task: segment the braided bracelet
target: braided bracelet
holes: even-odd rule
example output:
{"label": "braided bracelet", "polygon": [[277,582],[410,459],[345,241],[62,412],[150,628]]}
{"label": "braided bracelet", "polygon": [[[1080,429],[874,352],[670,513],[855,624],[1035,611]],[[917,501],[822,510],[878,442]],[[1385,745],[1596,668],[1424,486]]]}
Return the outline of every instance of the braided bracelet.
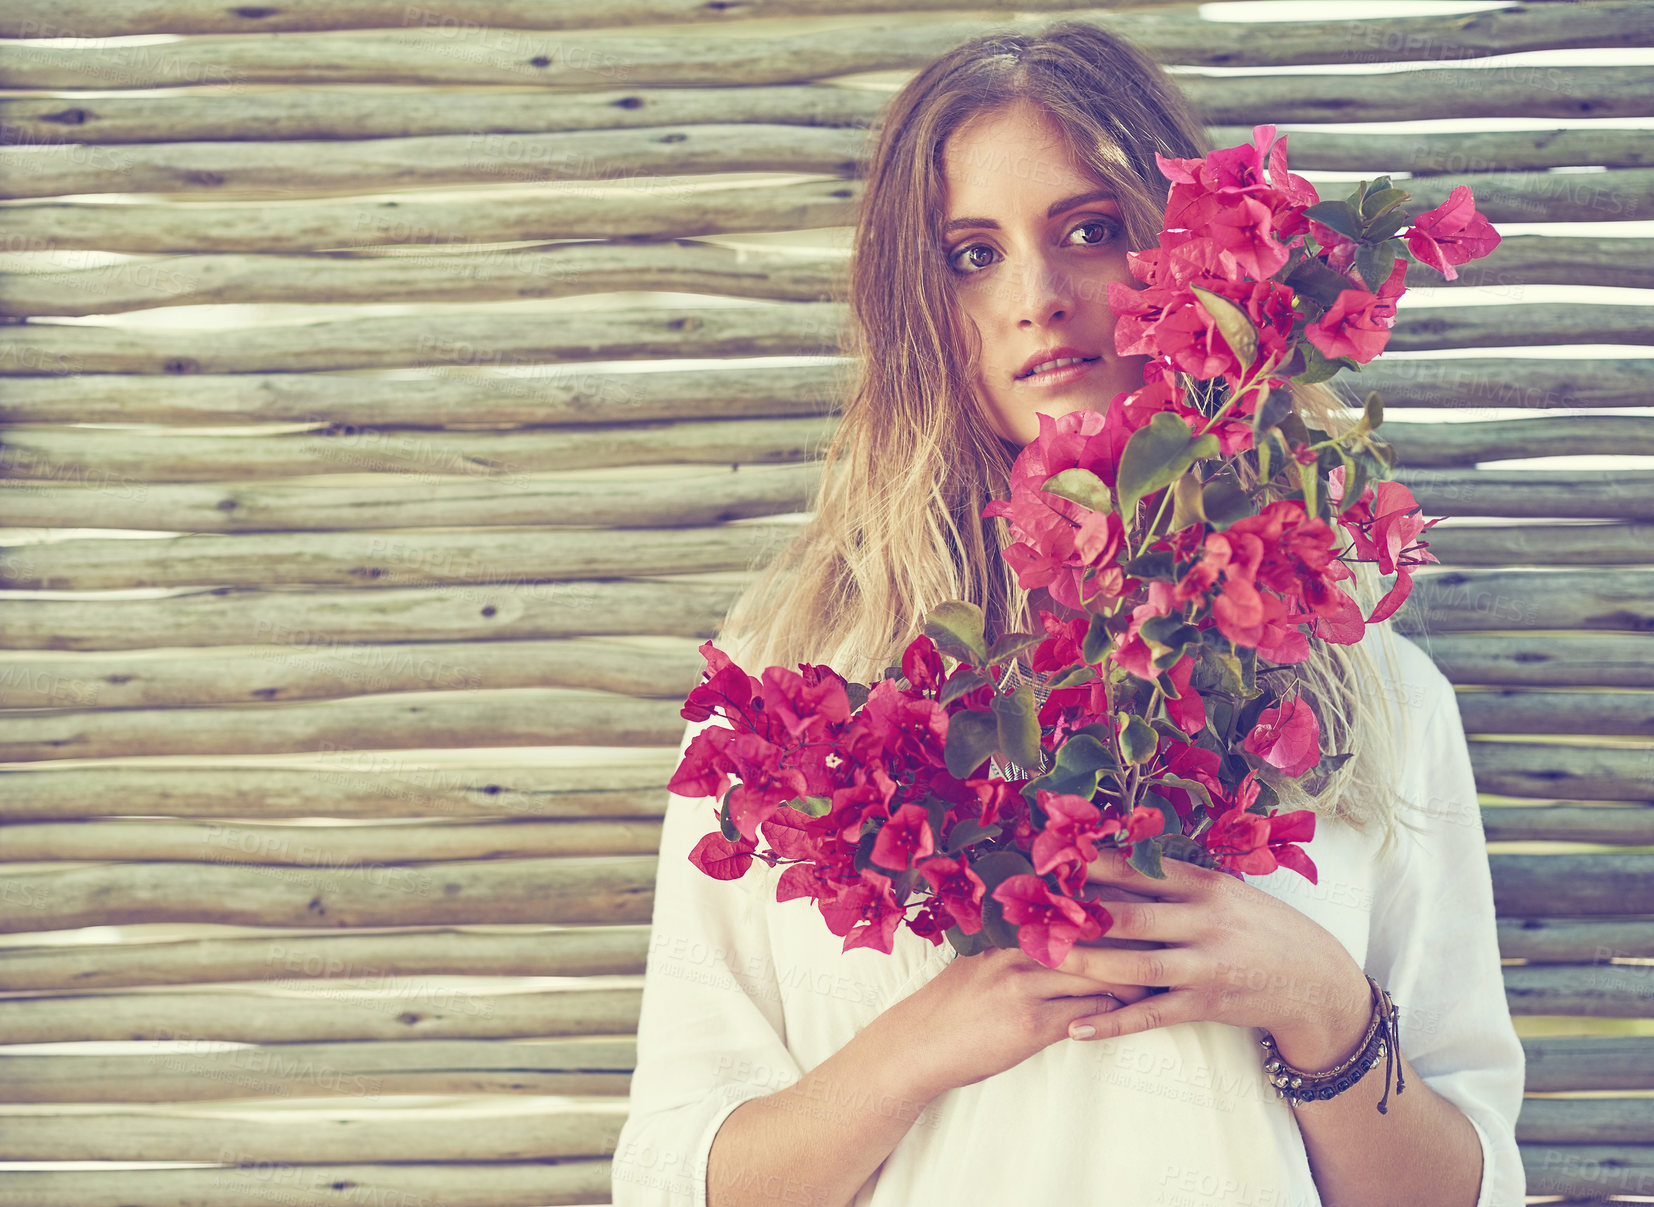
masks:
{"label": "braided bracelet", "polygon": [[1266,1031],[1260,1042],[1268,1053],[1263,1066],[1280,1099],[1286,1099],[1295,1108],[1304,1102],[1330,1099],[1360,1081],[1383,1057],[1386,1061],[1385,1092],[1377,1107],[1379,1113],[1387,1115],[1392,1063],[1395,1067],[1395,1088],[1398,1095],[1404,1090],[1400,1061],[1398,1026],[1399,1011],[1386,991],[1368,975],[1373,1003],[1373,1014],[1365,1035],[1353,1055],[1335,1068],[1319,1073],[1296,1068],[1281,1057],[1273,1037]]}

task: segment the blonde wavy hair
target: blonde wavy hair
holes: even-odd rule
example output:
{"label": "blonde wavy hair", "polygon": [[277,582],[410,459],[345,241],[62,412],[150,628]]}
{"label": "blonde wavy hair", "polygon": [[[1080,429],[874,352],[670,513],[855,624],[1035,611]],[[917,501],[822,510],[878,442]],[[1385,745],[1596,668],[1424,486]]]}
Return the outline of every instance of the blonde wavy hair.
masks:
{"label": "blonde wavy hair", "polygon": [[[1198,157],[1212,149],[1187,100],[1151,58],[1114,34],[1080,21],[1061,21],[1033,34],[990,34],[961,43],[928,65],[900,90],[870,131],[865,187],[857,214],[842,347],[851,360],[840,420],[828,450],[811,520],[733,606],[719,642],[748,667],[824,661],[852,680],[871,681],[896,660],[931,608],[952,598],[981,605],[993,632],[1037,629],[1023,592],[1000,552],[1010,539],[1003,520],[980,518],[985,503],[1003,495],[1018,447],[995,434],[976,386],[981,341],[958,308],[938,238],[945,193],[942,152],[947,139],[966,122],[1030,101],[1052,116],[1079,164],[1116,193],[1129,248],[1156,246],[1169,187],[1153,156]],[[1311,640],[1311,657],[1296,667],[1299,693],[1313,703],[1322,724],[1323,749],[1353,754],[1312,796],[1297,782],[1260,770],[1285,808],[1307,808],[1363,828],[1382,821],[1387,849],[1399,819],[1391,784],[1396,742],[1374,663],[1374,646],[1383,646],[1394,671],[1394,636],[1386,620],[1353,647]],[[1340,434],[1360,417],[1335,388],[1291,385],[1296,411],[1310,426]],[[1362,562],[1352,587],[1367,614],[1384,592],[1375,568]]]}

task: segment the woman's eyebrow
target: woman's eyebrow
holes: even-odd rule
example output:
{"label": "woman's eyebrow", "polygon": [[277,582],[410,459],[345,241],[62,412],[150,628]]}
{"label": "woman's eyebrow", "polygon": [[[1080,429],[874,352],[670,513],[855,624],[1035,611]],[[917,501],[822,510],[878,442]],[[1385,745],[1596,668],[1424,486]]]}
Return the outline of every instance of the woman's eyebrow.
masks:
{"label": "woman's eyebrow", "polygon": [[[1046,218],[1052,218],[1067,210],[1092,201],[1116,199],[1112,189],[1103,188],[1083,193],[1058,201],[1048,208]],[[960,217],[948,221],[941,229],[941,234],[945,236],[957,229],[968,227],[1000,230],[1000,225],[994,219],[974,217]]]}

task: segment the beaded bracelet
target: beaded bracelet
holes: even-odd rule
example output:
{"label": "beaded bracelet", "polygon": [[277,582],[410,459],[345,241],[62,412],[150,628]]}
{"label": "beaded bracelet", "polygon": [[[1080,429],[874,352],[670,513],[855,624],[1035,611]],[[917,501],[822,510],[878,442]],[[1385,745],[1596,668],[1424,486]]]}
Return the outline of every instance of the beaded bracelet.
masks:
{"label": "beaded bracelet", "polygon": [[1263,1066],[1280,1099],[1286,1099],[1295,1108],[1304,1102],[1330,1099],[1360,1081],[1382,1057],[1386,1059],[1385,1092],[1377,1107],[1380,1114],[1387,1114],[1392,1063],[1395,1067],[1395,1088],[1398,1095],[1405,1090],[1400,1063],[1398,1024],[1399,1011],[1386,991],[1368,975],[1373,1002],[1373,1014],[1366,1033],[1353,1055],[1335,1068],[1319,1073],[1296,1068],[1281,1057],[1273,1037],[1266,1031],[1260,1042],[1268,1053]]}

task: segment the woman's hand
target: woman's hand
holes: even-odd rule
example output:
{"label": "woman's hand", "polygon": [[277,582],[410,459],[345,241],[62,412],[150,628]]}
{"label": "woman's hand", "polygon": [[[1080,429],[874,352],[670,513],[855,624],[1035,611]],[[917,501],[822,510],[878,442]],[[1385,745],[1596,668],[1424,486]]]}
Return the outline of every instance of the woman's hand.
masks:
{"label": "woman's hand", "polygon": [[1134,869],[1123,852],[1109,851],[1088,867],[1088,877],[1110,901],[1116,892],[1130,891],[1134,899],[1110,905],[1112,943],[1076,945],[1055,971],[1131,984],[1166,986],[1166,990],[1121,1008],[1073,1019],[1075,1026],[1094,1027],[1094,1038],[1106,1039],[1182,1022],[1207,1020],[1270,1030],[1286,1058],[1309,1068],[1337,1064],[1361,1038],[1371,1014],[1371,994],[1362,969],[1338,938],[1298,909],[1231,875],[1179,860],[1165,859],[1166,880],[1156,880]]}
{"label": "woman's hand", "polygon": [[1070,1022],[1142,1000],[1149,992],[1141,986],[1100,980],[1073,972],[1049,969],[1015,948],[992,948],[974,956],[958,956],[925,985],[887,1010],[875,1023],[902,1029],[900,1049],[912,1063],[911,1074],[925,1100],[945,1090],[978,1082],[1014,1066],[1053,1043],[1068,1038]]}

